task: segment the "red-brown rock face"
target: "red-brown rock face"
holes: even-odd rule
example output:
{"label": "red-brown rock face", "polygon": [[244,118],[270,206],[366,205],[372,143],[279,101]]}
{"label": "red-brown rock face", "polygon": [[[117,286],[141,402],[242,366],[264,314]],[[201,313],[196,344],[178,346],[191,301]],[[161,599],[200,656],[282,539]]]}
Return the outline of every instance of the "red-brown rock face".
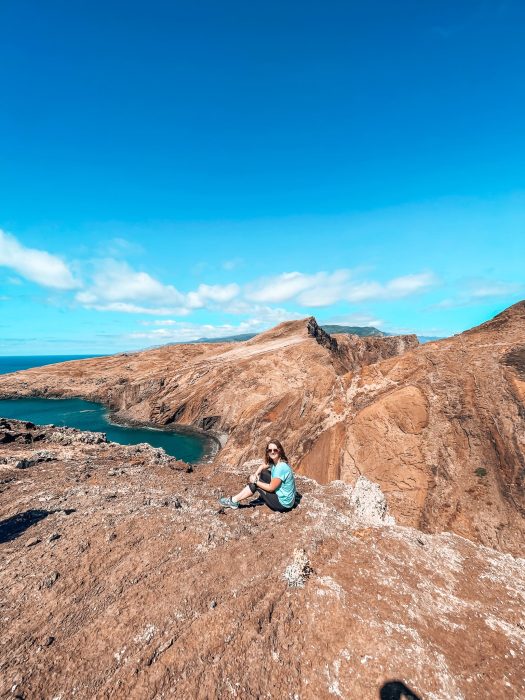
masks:
{"label": "red-brown rock face", "polygon": [[525,449],[525,377],[524,362],[525,332],[525,302],[521,302],[484,325],[452,338],[419,346],[415,337],[375,338],[323,334],[313,319],[284,323],[244,343],[173,345],[140,353],[66,363],[0,377],[0,395],[80,396],[108,404],[120,418],[163,425],[180,424],[210,429],[221,436],[224,445],[215,462],[236,465],[259,455],[267,438],[281,438],[293,464],[302,473],[324,483],[337,478],[353,484],[360,473],[380,484],[398,521],[431,532],[449,530],[506,551],[523,552]]}
{"label": "red-brown rock face", "polygon": [[525,344],[525,305],[522,301],[490,322],[455,337],[422,346],[413,351],[362,369],[344,378],[346,393],[346,414],[340,440],[340,475],[343,480],[351,482],[361,473],[378,482],[388,496],[390,506],[400,521],[431,531],[449,530],[505,550],[523,552],[525,501],[525,418],[523,370],[523,348]]}

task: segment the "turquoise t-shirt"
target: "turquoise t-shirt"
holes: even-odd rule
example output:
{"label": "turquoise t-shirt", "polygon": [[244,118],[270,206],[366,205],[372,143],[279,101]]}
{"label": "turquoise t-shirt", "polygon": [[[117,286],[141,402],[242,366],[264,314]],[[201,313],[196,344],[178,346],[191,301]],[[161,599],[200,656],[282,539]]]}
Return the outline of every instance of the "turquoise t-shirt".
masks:
{"label": "turquoise t-shirt", "polygon": [[279,462],[278,464],[271,467],[271,476],[279,478],[282,482],[275,492],[281,505],[286,508],[290,508],[294,505],[296,494],[296,486],[293,472],[290,466],[284,462]]}

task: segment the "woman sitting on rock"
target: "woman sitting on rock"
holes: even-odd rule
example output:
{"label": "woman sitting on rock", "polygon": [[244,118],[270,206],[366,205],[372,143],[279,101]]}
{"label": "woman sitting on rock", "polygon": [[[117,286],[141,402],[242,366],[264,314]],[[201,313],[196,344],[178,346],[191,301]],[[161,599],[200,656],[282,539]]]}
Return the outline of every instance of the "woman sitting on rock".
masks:
{"label": "woman sitting on rock", "polygon": [[296,496],[296,486],[293,472],[281,444],[278,440],[272,440],[267,444],[265,452],[265,464],[261,465],[254,474],[250,476],[249,483],[236,495],[231,497],[223,497],[218,500],[222,506],[237,509],[240,501],[250,497],[257,491],[259,496],[270,509],[280,512],[288,512],[293,508]]}

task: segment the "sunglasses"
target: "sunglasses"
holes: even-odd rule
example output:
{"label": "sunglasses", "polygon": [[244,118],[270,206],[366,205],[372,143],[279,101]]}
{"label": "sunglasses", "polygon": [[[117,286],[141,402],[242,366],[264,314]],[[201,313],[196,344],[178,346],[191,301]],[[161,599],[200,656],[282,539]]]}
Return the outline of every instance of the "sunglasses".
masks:
{"label": "sunglasses", "polygon": [[270,449],[270,447],[267,451],[269,452],[267,453],[277,453],[280,451],[277,449]]}

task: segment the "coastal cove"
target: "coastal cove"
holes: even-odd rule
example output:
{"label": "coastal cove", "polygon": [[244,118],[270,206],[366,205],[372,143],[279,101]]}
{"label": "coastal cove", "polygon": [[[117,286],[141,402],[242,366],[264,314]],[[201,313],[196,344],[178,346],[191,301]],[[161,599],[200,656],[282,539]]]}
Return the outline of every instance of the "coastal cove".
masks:
{"label": "coastal cove", "polygon": [[[103,405],[78,398],[61,399],[55,398],[27,397],[0,399],[0,417],[30,421],[36,424],[50,424],[106,433],[108,440],[124,444],[136,444],[145,442],[155,447],[161,447],[170,455],[191,464],[205,460],[217,452],[220,444],[212,435],[205,435],[194,429],[183,427],[168,429],[145,425],[123,424],[112,421],[110,411]],[[36,356],[0,356],[0,374],[7,374],[33,368],[75,360],[87,359],[102,356],[96,355],[38,355]]]}
{"label": "coastal cove", "polygon": [[78,398],[61,399],[57,398],[24,397],[18,398],[0,399],[0,417],[29,421],[39,425],[47,425],[51,424],[76,428],[80,430],[102,432],[106,433],[108,440],[122,444],[136,444],[145,442],[153,446],[162,448],[170,455],[191,464],[202,461],[214,454],[218,448],[218,443],[210,436],[206,436],[188,428],[180,428],[169,430],[146,426],[120,425],[112,422],[107,408],[103,405]]}

